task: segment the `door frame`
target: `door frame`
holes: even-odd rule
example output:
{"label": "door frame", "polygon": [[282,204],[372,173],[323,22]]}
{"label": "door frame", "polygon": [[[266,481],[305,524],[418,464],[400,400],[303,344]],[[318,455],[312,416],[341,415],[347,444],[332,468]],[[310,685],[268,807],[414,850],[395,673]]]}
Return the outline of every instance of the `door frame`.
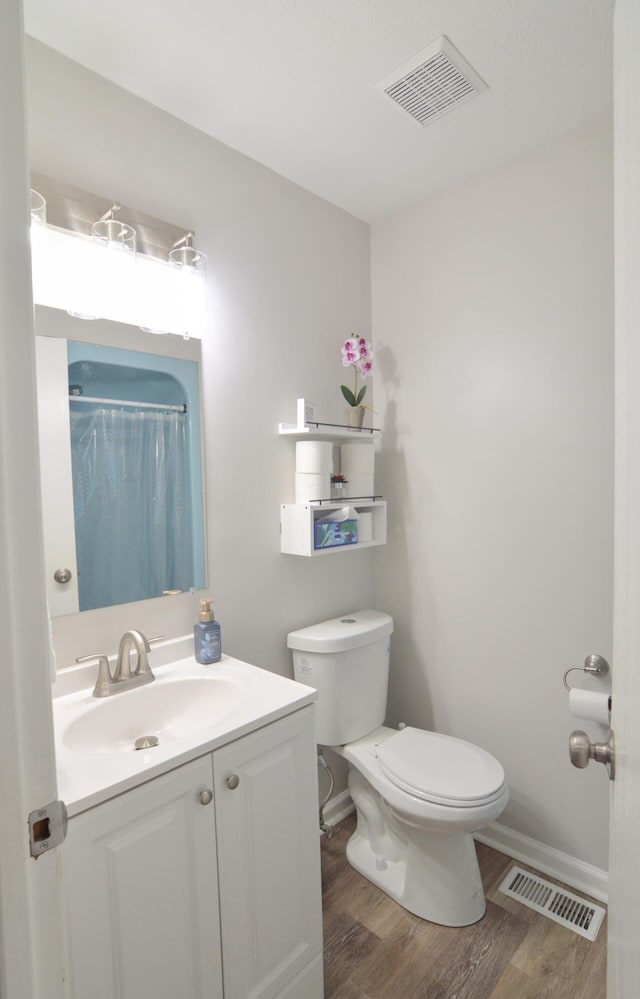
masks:
{"label": "door frame", "polygon": [[636,721],[640,707],[640,494],[640,178],[640,69],[636,61],[640,38],[640,7],[636,0],[617,0],[614,19],[614,163],[615,185],[615,517],[614,603],[614,645],[612,678],[613,720],[616,743],[616,779],[613,785],[610,834],[610,892],[608,970],[608,999],[620,999],[635,994],[640,976],[640,951],[636,943],[640,935],[640,911],[638,907],[637,836],[640,829],[640,729]]}
{"label": "door frame", "polygon": [[0,8],[0,133],[4,145],[0,163],[0,194],[3,224],[0,249],[0,558],[6,585],[0,603],[0,654],[1,670],[0,723],[0,976],[0,994],[5,999],[63,999],[65,992],[62,892],[57,849],[33,860],[29,852],[28,814],[57,798],[49,664],[51,659],[46,610],[37,435],[33,313],[29,241],[29,195],[26,132],[23,10],[21,0],[4,0]]}

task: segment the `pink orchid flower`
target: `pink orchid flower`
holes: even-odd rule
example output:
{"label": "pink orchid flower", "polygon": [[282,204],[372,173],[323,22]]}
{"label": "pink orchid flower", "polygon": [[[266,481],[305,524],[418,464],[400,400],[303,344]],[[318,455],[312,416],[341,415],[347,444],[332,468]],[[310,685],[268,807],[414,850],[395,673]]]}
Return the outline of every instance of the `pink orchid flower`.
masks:
{"label": "pink orchid flower", "polygon": [[342,394],[351,407],[355,407],[361,404],[366,390],[365,386],[358,388],[358,373],[364,379],[371,373],[373,365],[373,353],[370,343],[363,337],[354,335],[346,340],[341,349],[343,367],[354,366],[354,386],[353,391],[343,384],[341,388]]}
{"label": "pink orchid flower", "polygon": [[342,350],[345,351],[358,351],[360,346],[361,338],[355,336],[347,339],[344,344]]}
{"label": "pink orchid flower", "polygon": [[343,366],[347,367],[352,364],[357,364],[360,359],[360,353],[356,350],[347,350],[343,349],[342,354],[343,361],[342,359]]}

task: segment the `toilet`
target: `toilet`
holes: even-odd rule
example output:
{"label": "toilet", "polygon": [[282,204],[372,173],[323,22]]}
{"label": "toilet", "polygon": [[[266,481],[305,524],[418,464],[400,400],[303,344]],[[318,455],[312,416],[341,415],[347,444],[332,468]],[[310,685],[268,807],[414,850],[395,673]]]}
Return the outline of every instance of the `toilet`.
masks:
{"label": "toilet", "polygon": [[413,914],[442,925],[462,926],[477,922],[485,912],[485,899],[472,836],[499,816],[508,801],[508,789],[503,768],[495,758],[479,747],[459,739],[411,727],[395,730],[384,726],[393,620],[385,613],[365,609],[289,633],[287,643],[293,654],[295,679],[317,689],[316,741],[340,754],[349,764],[349,790],[356,809],[357,827],[347,846],[347,859],[355,869]]}

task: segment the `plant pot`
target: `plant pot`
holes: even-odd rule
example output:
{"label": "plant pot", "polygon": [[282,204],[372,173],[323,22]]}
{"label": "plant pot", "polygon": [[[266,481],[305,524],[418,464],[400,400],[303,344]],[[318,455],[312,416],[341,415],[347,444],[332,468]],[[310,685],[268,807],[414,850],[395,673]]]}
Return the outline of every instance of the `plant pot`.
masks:
{"label": "plant pot", "polygon": [[359,430],[362,428],[365,411],[365,407],[362,406],[350,407],[345,410],[346,418],[346,425],[355,430]]}
{"label": "plant pot", "polygon": [[345,487],[347,484],[346,479],[345,481],[331,482],[331,499],[340,500],[344,497]]}

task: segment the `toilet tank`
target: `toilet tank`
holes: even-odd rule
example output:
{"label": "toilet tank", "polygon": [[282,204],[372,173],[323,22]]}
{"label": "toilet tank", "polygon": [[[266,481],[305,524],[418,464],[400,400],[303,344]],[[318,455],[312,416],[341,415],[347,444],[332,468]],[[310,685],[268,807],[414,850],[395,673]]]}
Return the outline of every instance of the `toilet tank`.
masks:
{"label": "toilet tank", "polygon": [[319,691],[316,706],[316,741],[322,745],[343,745],[362,737],[383,724],[385,716],[389,667],[390,636],[393,630],[393,621],[389,614],[370,610],[363,610],[344,615],[289,633],[287,640],[288,647],[292,649],[295,679]]}

